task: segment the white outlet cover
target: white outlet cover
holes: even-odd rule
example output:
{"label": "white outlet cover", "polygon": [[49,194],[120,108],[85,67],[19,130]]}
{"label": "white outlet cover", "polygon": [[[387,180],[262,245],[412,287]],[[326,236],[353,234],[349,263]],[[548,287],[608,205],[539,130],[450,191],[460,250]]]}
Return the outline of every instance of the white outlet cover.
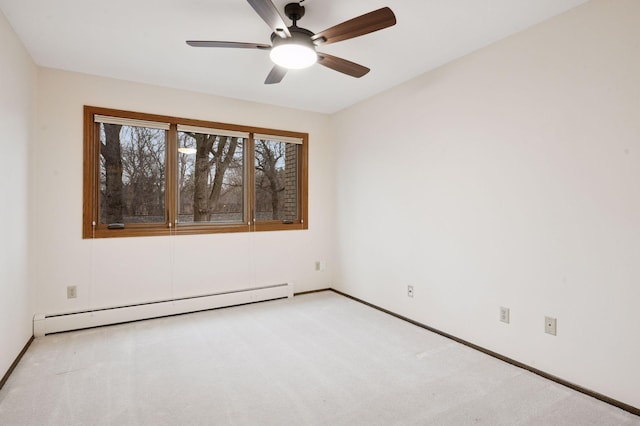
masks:
{"label": "white outlet cover", "polygon": [[77,287],[75,286],[67,286],[67,297],[68,299],[72,299],[77,298]]}
{"label": "white outlet cover", "polygon": [[500,321],[504,323],[510,323],[510,312],[509,308],[504,307],[500,307]]}

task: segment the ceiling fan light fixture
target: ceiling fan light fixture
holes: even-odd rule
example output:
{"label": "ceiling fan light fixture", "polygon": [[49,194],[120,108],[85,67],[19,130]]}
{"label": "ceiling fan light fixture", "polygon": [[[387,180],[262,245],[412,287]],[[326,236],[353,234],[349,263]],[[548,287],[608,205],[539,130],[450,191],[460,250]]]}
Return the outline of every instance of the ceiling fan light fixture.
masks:
{"label": "ceiling fan light fixture", "polygon": [[368,34],[387,28],[396,24],[396,18],[392,10],[388,7],[384,7],[348,20],[317,33],[296,25],[305,14],[305,7],[301,5],[304,0],[296,1],[285,5],[284,11],[293,24],[287,27],[272,0],[247,0],[254,10],[273,32],[271,36],[271,44],[222,41],[206,41],[188,40],[187,45],[194,47],[240,48],[248,49],[269,50],[271,60],[275,63],[264,82],[268,85],[280,83],[290,69],[302,69],[317,63],[325,67],[352,77],[359,78],[367,74],[371,69],[358,64],[326,53],[316,53],[317,46],[339,42]]}
{"label": "ceiling fan light fixture", "polygon": [[273,40],[274,45],[270,53],[270,57],[273,62],[278,65],[290,69],[302,69],[310,66],[317,62],[317,54],[315,50],[315,46],[311,40],[306,36],[302,34],[293,33],[291,38],[278,40],[277,38]]}

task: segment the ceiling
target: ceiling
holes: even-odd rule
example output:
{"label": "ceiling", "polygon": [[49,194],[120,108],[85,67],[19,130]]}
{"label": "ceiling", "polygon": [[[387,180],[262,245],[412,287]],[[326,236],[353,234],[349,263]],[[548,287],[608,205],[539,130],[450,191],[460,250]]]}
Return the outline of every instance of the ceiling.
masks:
{"label": "ceiling", "polygon": [[[583,3],[588,0],[305,0],[306,14],[298,24],[315,32],[384,6],[391,7],[397,18],[397,25],[365,36],[320,47],[321,51],[353,61],[371,68],[371,72],[359,80],[318,65],[302,70],[289,71],[280,84],[264,85],[264,80],[272,66],[267,51],[246,49],[194,48],[185,44],[186,39],[269,43],[271,31],[245,0],[0,0],[0,7],[36,63],[42,66],[164,86],[325,113],[332,113]],[[272,0],[285,19],[283,9],[292,0]]]}

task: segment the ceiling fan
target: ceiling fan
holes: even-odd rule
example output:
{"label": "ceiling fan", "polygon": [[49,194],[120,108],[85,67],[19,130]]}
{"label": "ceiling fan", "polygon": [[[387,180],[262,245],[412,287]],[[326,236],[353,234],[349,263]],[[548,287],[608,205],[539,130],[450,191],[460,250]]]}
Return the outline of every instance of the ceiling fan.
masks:
{"label": "ceiling fan", "polygon": [[281,82],[288,69],[299,69],[308,67],[316,63],[345,74],[358,78],[368,73],[370,69],[354,62],[324,53],[316,51],[316,47],[365,35],[395,25],[396,21],[394,13],[387,7],[382,8],[357,17],[334,26],[318,33],[297,26],[297,22],[305,15],[305,7],[300,3],[288,3],[284,9],[286,16],[294,22],[288,28],[271,0],[248,0],[248,2],[273,31],[271,38],[271,45],[267,44],[220,41],[185,41],[189,46],[198,47],[241,48],[269,50],[271,59],[275,64],[265,80],[265,84],[273,84]]}

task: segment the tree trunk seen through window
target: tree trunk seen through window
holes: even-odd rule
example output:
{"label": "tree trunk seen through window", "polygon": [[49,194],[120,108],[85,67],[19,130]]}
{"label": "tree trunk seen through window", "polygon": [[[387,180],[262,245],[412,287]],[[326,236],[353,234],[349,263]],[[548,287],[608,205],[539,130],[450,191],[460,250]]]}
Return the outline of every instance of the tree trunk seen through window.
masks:
{"label": "tree trunk seen through window", "polygon": [[114,124],[103,124],[105,139],[101,146],[101,154],[104,159],[105,175],[105,188],[103,210],[104,218],[103,223],[117,223],[123,221],[123,184],[122,177],[123,171],[121,151],[120,133],[122,126]]}
{"label": "tree trunk seen through window", "polygon": [[212,214],[216,209],[222,190],[226,172],[234,158],[239,138],[195,133],[187,134],[196,140],[196,152],[194,176],[194,199],[193,214],[194,222],[200,222],[211,221]]}
{"label": "tree trunk seen through window", "polygon": [[115,223],[163,223],[165,219],[165,151],[165,131],[161,129],[105,123],[100,123],[100,223],[106,224]]}
{"label": "tree trunk seen through window", "polygon": [[[255,158],[257,202],[257,207],[260,215],[265,219],[277,220],[286,219],[281,207],[284,207],[284,200],[286,164],[285,156],[286,154],[286,143],[277,141],[257,140],[255,147]],[[286,216],[292,216],[289,212]]]}
{"label": "tree trunk seen through window", "polygon": [[270,194],[271,198],[272,219],[279,219],[279,192],[284,191],[284,186],[279,181],[277,164],[284,154],[280,143],[274,144],[269,144],[265,141],[261,140],[256,145],[256,160],[257,164],[256,169],[261,171],[267,179],[261,182],[260,188],[265,190]]}

